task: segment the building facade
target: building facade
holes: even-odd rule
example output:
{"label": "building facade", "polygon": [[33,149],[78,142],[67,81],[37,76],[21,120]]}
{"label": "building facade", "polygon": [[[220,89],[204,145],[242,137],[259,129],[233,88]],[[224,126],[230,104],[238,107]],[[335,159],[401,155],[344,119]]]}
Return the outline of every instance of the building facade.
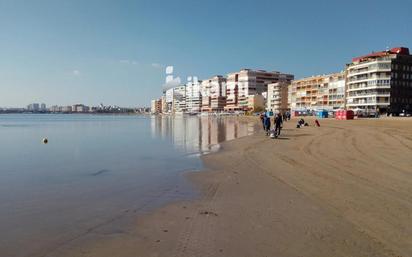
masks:
{"label": "building facade", "polygon": [[226,78],[220,75],[218,75],[203,81],[201,85],[202,103],[202,112],[219,112],[223,111],[224,107],[226,104]]}
{"label": "building facade", "polygon": [[346,77],[345,76],[345,72],[339,72],[341,73],[336,73],[328,75],[327,81],[328,83],[328,109],[344,109],[345,107],[345,82]]}
{"label": "building facade", "polygon": [[173,88],[173,94],[172,109],[172,113],[179,114],[185,113],[187,111],[186,98],[186,86],[184,85],[180,85],[180,86]]}
{"label": "building facade", "polygon": [[226,78],[220,75],[219,75],[210,79],[210,95],[211,99],[210,104],[210,111],[215,112],[219,112],[223,111],[226,104]]}
{"label": "building facade", "polygon": [[202,103],[201,84],[199,81],[195,80],[196,81],[191,81],[187,83],[186,88],[186,111],[190,113],[198,113],[201,111]]}
{"label": "building facade", "polygon": [[288,111],[289,110],[288,99],[288,93],[290,82],[289,82],[283,81],[285,82],[272,83],[268,85],[267,99],[267,103],[266,107],[268,111],[272,111],[275,113],[284,113]]}
{"label": "building facade", "polygon": [[291,93],[290,98],[290,107],[292,111],[311,111],[317,108],[319,99],[318,92],[320,88],[324,88],[325,78],[324,76],[311,76],[313,77],[304,78],[297,80],[292,81],[290,88]]}
{"label": "building facade", "polygon": [[89,107],[82,104],[74,104],[76,105],[72,105],[71,111],[74,112],[78,113],[82,113],[89,112]]}
{"label": "building facade", "polygon": [[289,106],[292,111],[311,112],[319,110],[332,110],[342,108],[344,108],[345,102],[345,72],[339,72],[341,73],[336,73],[324,75],[320,75],[299,79],[292,82],[289,87],[290,91],[288,96]]}
{"label": "building facade", "polygon": [[408,48],[399,47],[384,51],[372,53],[364,56],[353,58],[351,63],[347,65],[346,103],[346,107],[355,111],[368,114],[387,113],[398,115],[403,112],[412,112],[412,57],[409,52]]}
{"label": "building facade", "polygon": [[210,78],[202,81],[201,86],[202,103],[201,110],[203,112],[209,112],[211,107],[211,98],[210,94],[211,82]]}
{"label": "building facade", "polygon": [[264,111],[265,107],[265,100],[264,96],[260,94],[255,94],[257,95],[252,95],[248,96],[248,106],[247,110],[251,112],[259,112]]}
{"label": "building facade", "polygon": [[174,88],[170,88],[165,91],[165,102],[164,107],[162,111],[164,113],[172,113],[173,111],[173,104]]}
{"label": "building facade", "polygon": [[162,113],[162,98],[158,98],[160,99],[155,99],[151,101],[151,113],[154,114],[158,114]]}
{"label": "building facade", "polygon": [[260,70],[242,69],[241,71],[228,74],[227,79],[227,87],[226,91],[227,101],[226,105],[225,110],[229,111],[244,110],[242,111],[248,110],[248,102],[249,96],[256,95],[260,95],[267,91],[268,84],[274,83],[282,81],[289,81],[293,80],[294,76],[289,74],[284,74],[276,71],[270,72]]}

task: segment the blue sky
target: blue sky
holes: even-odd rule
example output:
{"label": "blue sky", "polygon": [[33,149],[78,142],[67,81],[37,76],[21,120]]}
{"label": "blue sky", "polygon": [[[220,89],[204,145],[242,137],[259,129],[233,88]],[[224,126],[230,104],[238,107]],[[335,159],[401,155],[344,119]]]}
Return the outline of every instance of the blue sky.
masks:
{"label": "blue sky", "polygon": [[82,103],[93,105],[101,103],[125,106],[148,106],[151,98],[159,96],[165,78],[164,69],[166,65],[175,65],[175,74],[185,78],[190,75],[195,75],[202,79],[217,74],[223,74],[243,68],[253,68],[288,72],[300,77],[339,71],[352,57],[395,46],[412,47],[412,2],[408,0],[342,1],[268,1],[264,0],[250,1],[211,1],[180,0],[172,1],[110,0],[38,0],[34,1],[0,0],[0,106],[24,106],[32,102],[44,102],[48,105]]}

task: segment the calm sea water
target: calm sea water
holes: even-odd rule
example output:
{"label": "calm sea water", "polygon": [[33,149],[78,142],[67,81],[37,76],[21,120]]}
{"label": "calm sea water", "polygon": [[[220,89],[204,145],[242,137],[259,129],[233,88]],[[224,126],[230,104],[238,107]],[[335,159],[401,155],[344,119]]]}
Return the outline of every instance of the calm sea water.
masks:
{"label": "calm sea water", "polygon": [[[196,192],[182,175],[183,172],[201,170],[202,164],[199,156],[219,148],[219,143],[253,133],[255,128],[253,124],[240,121],[234,117],[219,118],[213,117],[174,117],[112,116],[84,115],[0,115],[0,256],[45,256],[70,242],[95,231],[105,232],[105,226],[110,227],[107,233],[116,233],[115,222],[148,210],[174,200],[196,197]],[[42,144],[42,138],[48,138],[49,144]]]}

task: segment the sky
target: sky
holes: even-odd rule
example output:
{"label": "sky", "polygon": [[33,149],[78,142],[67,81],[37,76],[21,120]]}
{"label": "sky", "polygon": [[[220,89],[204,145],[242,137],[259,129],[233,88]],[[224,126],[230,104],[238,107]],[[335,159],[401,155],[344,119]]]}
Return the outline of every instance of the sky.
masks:
{"label": "sky", "polygon": [[175,77],[196,76],[204,80],[219,73],[223,75],[243,68],[274,70],[294,74],[296,78],[341,71],[353,57],[397,46],[412,47],[412,0],[339,1],[315,0],[310,1],[228,0],[168,0],[38,0],[34,1],[10,0],[0,0],[0,107],[23,107],[34,102],[43,102],[49,105],[70,105],[74,103],[116,105],[127,107],[150,106],[150,99],[159,97],[166,76],[165,67],[173,64]]}

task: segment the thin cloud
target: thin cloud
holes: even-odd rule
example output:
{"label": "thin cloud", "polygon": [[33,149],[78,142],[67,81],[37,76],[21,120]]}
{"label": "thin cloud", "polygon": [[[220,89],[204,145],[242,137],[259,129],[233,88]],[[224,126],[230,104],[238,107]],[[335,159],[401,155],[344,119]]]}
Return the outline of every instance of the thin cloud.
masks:
{"label": "thin cloud", "polygon": [[139,62],[135,60],[131,60],[126,59],[118,61],[123,64],[126,64],[135,65],[139,64]]}
{"label": "thin cloud", "polygon": [[154,68],[163,68],[163,65],[162,65],[158,63],[153,63],[150,65]]}
{"label": "thin cloud", "polygon": [[73,70],[72,73],[74,76],[79,76],[80,75],[80,71],[78,70]]}

